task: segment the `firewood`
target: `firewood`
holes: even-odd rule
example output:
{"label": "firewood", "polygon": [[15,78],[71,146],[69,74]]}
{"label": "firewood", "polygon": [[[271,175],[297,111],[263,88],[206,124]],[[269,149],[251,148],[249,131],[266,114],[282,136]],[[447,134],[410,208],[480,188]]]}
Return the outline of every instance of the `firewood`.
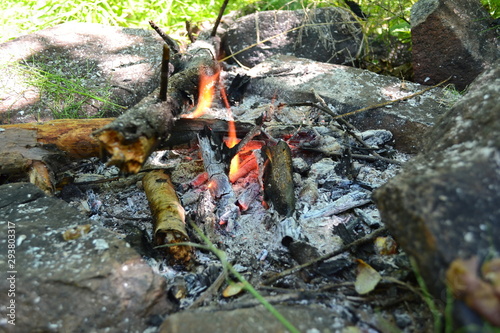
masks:
{"label": "firewood", "polygon": [[208,128],[205,128],[199,135],[199,143],[205,169],[209,177],[209,183],[208,187],[212,196],[217,202],[217,206],[216,215],[221,225],[226,224],[226,231],[230,232],[234,229],[234,224],[240,213],[238,206],[236,204],[237,199],[229,180],[228,173],[230,159],[233,157],[225,143]]}
{"label": "firewood", "polygon": [[30,183],[34,184],[45,192],[49,195],[53,194],[55,188],[54,181],[49,168],[46,164],[40,161],[33,161],[29,171],[29,177]]}
{"label": "firewood", "polygon": [[[56,120],[40,123],[32,123],[5,125],[0,125],[0,127],[6,130],[0,134],[1,142],[8,142],[17,143],[17,147],[38,147],[42,145],[50,145],[65,153],[70,157],[75,158],[85,158],[99,156],[99,143],[89,135],[95,130],[111,122],[115,118],[106,118],[102,119],[66,119]],[[29,142],[23,142],[27,139],[19,140],[19,136],[29,136],[33,139]],[[11,152],[18,151],[15,147],[11,146],[9,150]],[[0,150],[6,148],[5,144],[1,144]]]}
{"label": "firewood", "polygon": [[217,39],[213,38],[209,41],[200,40],[190,45],[186,53],[180,59],[181,69],[170,77],[166,101],[162,101],[158,98],[159,94],[159,88],[135,106],[109,124],[94,132],[93,135],[100,143],[102,150],[112,155],[108,164],[118,166],[123,173],[137,173],[144,163],[160,142],[170,137],[172,128],[176,118],[182,113],[184,104],[191,102],[189,96],[198,96],[198,84],[200,75],[212,75],[219,71],[219,64],[216,59],[218,50]]}
{"label": "firewood", "polygon": [[273,146],[264,146],[262,149],[262,154],[265,160],[265,165],[263,181],[264,185],[264,200],[271,200],[276,211],[282,215],[291,216],[295,209],[295,201],[294,186],[292,176],[292,161],[290,148],[287,143],[283,141],[279,141],[277,145]]}
{"label": "firewood", "polygon": [[[155,170],[147,173],[143,178],[143,186],[153,215],[154,231],[154,241],[157,246],[169,244],[188,242],[189,238],[185,226],[185,212],[179,201],[169,176],[162,170]],[[186,245],[176,245],[163,248],[169,256],[169,260],[171,264],[187,264],[192,260],[193,251],[191,247]]]}
{"label": "firewood", "polygon": [[[45,161],[49,156],[66,157],[73,159],[80,159],[100,156],[100,146],[98,141],[90,135],[93,131],[113,122],[117,118],[105,118],[101,119],[63,119],[37,123],[31,123],[4,125],[0,125],[0,173],[8,175],[15,174],[26,174],[33,161]],[[216,134],[226,134],[228,130],[227,122],[223,120],[211,119],[194,119],[180,118],[171,131],[171,136],[166,140],[158,142],[157,149],[175,149],[184,147],[197,139],[197,135],[205,126],[209,126]],[[235,126],[239,135],[245,135],[255,126],[250,123],[236,122]]]}

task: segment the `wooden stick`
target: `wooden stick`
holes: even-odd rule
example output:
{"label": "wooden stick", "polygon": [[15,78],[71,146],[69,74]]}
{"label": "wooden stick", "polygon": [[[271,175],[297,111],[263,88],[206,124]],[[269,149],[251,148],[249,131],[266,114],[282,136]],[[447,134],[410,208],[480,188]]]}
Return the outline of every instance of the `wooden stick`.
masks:
{"label": "wooden stick", "polygon": [[238,206],[236,204],[237,199],[228,177],[229,162],[231,157],[229,154],[229,148],[220,140],[213,133],[210,129],[206,128],[199,133],[199,143],[205,168],[209,176],[209,189],[212,196],[217,202],[217,212],[216,214],[220,224],[226,224],[226,231],[230,232],[234,229],[234,224],[240,213]]}
{"label": "wooden stick", "polygon": [[440,86],[449,81],[451,77],[435,85],[421,90],[413,94],[405,96],[401,98],[396,99],[381,103],[369,106],[339,115],[333,116],[332,120],[340,119],[346,117],[354,115],[363,112],[389,105],[402,101],[410,99],[422,94],[430,90]]}
{"label": "wooden stick", "polygon": [[167,44],[174,54],[180,53],[180,49],[176,41],[169,37],[159,26],[158,27],[154,21],[150,20],[149,23],[150,25],[158,34],[165,42]]}
{"label": "wooden stick", "polygon": [[167,44],[164,44],[163,47],[162,61],[161,65],[160,82],[160,87],[159,98],[162,102],[167,100],[168,78],[169,80],[170,49]]}
{"label": "wooden stick", "polygon": [[229,0],[224,0],[224,1],[219,11],[219,13],[215,23],[213,29],[211,33],[211,36],[214,37],[216,36],[218,26],[219,26],[221,19],[224,13]]}
{"label": "wooden stick", "polygon": [[[185,226],[185,213],[183,208],[179,201],[169,176],[162,170],[155,170],[147,173],[143,178],[144,189],[153,215],[154,231],[154,241],[157,246],[185,242],[189,242],[189,238]],[[171,264],[187,264],[191,261],[193,254],[193,249],[189,246],[183,245],[175,246],[163,247],[167,252]]]}

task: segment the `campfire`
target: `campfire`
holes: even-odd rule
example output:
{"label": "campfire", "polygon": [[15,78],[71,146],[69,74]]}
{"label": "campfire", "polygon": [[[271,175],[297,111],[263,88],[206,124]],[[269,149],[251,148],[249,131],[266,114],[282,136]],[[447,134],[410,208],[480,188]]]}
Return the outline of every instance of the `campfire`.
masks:
{"label": "campfire", "polygon": [[[73,171],[54,184],[50,183],[51,176],[37,176],[47,171],[32,170],[33,177],[48,191],[58,188],[63,197],[137,246],[156,271],[168,280],[169,295],[183,308],[197,307],[216,299],[223,303],[243,291],[217,293],[224,282],[243,274],[240,280],[262,286],[263,291],[276,294],[288,289],[309,290],[312,286],[326,290],[336,285],[351,302],[363,302],[361,296],[373,290],[381,279],[377,271],[394,272],[407,263],[396,254],[397,245],[381,225],[380,218],[371,198],[371,191],[394,175],[408,157],[392,148],[392,135],[389,131],[376,129],[360,131],[339,115],[317,94],[312,102],[292,104],[280,103],[280,94],[277,90],[271,100],[246,93],[253,79],[230,67],[223,69],[218,60],[217,38],[195,41],[182,55],[166,35],[165,62],[171,57],[184,64],[168,76],[169,62],[163,64],[162,86],[132,109],[116,119],[100,120],[74,130],[85,133],[76,140],[80,148],[53,139],[52,143],[72,157],[93,157],[89,162],[72,162]],[[70,188],[85,187],[85,199],[72,197]],[[98,181],[79,178],[78,173],[107,175]],[[384,261],[379,258],[389,254],[401,259]],[[129,229],[140,230],[140,239],[132,237]],[[106,168],[97,156],[107,156]],[[218,263],[214,253],[228,260]],[[385,294],[381,293],[376,297],[383,299]],[[149,245],[143,246],[144,237]],[[220,255],[219,248],[226,254]]]}

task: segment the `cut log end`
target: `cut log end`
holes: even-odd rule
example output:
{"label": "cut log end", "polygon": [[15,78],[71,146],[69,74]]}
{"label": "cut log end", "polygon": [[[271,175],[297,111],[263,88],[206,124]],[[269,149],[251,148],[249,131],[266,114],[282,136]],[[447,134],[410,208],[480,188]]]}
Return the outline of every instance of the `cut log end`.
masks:
{"label": "cut log end", "polygon": [[155,231],[155,242],[156,246],[160,246],[169,244],[168,250],[169,258],[169,262],[172,264],[185,265],[189,265],[193,257],[193,250],[191,246],[183,245],[174,245],[172,244],[189,242],[189,239],[184,233],[173,230],[166,230],[160,229]]}
{"label": "cut log end", "polygon": [[138,139],[131,142],[126,141],[122,133],[111,129],[112,130],[104,130],[95,134],[95,138],[100,142],[101,152],[106,152],[111,156],[107,163],[109,165],[115,165],[119,168],[121,172],[128,174],[134,174],[139,172],[142,166],[157,144],[157,138],[155,137],[148,138],[144,136],[140,136]]}

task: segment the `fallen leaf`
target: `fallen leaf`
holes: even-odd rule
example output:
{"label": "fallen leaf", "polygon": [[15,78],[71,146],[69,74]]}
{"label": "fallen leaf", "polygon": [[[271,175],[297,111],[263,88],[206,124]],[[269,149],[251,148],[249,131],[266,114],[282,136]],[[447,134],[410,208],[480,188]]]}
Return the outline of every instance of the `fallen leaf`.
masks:
{"label": "fallen leaf", "polygon": [[239,283],[230,283],[228,287],[223,291],[223,297],[231,297],[236,295],[242,292],[245,288],[243,283],[241,282],[237,282]]}
{"label": "fallen leaf", "polygon": [[396,253],[397,251],[397,244],[393,238],[389,236],[385,237],[377,237],[375,240],[375,248],[378,254],[383,255],[391,255]]}
{"label": "fallen leaf", "polygon": [[364,261],[360,259],[356,259],[358,264],[357,271],[357,275],[355,283],[355,289],[358,294],[365,294],[370,292],[375,289],[375,288],[381,279],[381,275],[377,271]]}
{"label": "fallen leaf", "polygon": [[62,236],[65,241],[67,241],[77,239],[86,234],[90,232],[91,226],[90,224],[86,224],[84,225],[79,225],[73,228],[68,229],[63,232]]}
{"label": "fallen leaf", "polygon": [[479,268],[479,260],[476,256],[467,260],[461,259],[454,260],[450,265],[446,273],[446,280],[447,284],[455,298],[463,301],[487,321],[496,326],[500,326],[500,318],[498,315],[500,312],[500,294],[495,291],[495,283],[499,283],[494,279],[498,279],[497,263],[497,259],[490,260],[490,263],[486,262],[482,268],[482,273],[484,277],[493,283],[489,283],[478,276]]}

